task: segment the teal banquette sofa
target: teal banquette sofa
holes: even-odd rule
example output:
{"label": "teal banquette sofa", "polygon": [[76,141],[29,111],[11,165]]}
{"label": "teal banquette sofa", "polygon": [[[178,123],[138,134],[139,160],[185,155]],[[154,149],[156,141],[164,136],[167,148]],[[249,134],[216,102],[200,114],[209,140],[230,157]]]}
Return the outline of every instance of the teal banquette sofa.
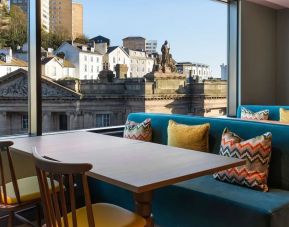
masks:
{"label": "teal banquette sofa", "polygon": [[243,107],[254,112],[256,112],[264,110],[269,110],[269,120],[275,121],[279,121],[280,119],[280,108],[285,108],[283,109],[289,110],[289,106],[275,106],[257,105],[242,105],[238,107],[237,114],[237,118],[241,118],[241,111],[242,107]]}
{"label": "teal banquette sofa", "polygon": [[[128,116],[129,120],[140,122],[148,118],[152,118],[153,138],[153,142],[163,144],[167,144],[167,126],[170,118],[179,123],[194,125],[208,123],[211,125],[209,142],[210,142],[210,151],[218,154],[220,145],[221,136],[225,126],[245,139],[251,138],[269,131],[273,133],[273,148],[269,178],[270,192],[262,192],[231,184],[221,182],[216,180],[210,175],[183,182],[178,184],[159,189],[154,192],[153,205],[153,211],[156,225],[162,227],[289,227],[289,126],[239,120],[234,119],[208,118],[179,115],[151,114],[141,113],[133,113]],[[90,179],[90,186],[93,193],[92,198],[94,202],[110,202],[132,210],[134,209],[133,196],[130,192],[100,181]]]}

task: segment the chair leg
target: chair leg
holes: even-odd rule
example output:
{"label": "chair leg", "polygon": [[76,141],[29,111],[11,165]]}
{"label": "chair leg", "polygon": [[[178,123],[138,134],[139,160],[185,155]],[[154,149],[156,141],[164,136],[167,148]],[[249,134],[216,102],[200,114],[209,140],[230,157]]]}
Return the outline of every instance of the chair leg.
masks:
{"label": "chair leg", "polygon": [[36,225],[39,227],[41,227],[41,205],[39,204],[37,204],[36,207],[35,211],[36,209]]}
{"label": "chair leg", "polygon": [[13,227],[14,223],[14,212],[10,212],[8,218],[8,227]]}

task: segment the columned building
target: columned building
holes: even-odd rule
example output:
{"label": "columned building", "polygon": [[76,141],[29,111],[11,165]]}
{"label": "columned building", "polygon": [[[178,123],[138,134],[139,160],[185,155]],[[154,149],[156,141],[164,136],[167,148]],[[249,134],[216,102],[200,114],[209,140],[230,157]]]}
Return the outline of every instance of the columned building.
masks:
{"label": "columned building", "polygon": [[[169,78],[162,77],[151,80],[145,80],[144,78],[122,79],[116,78],[109,82],[102,80],[93,81],[91,80],[69,80],[55,81],[46,77],[42,77],[42,102],[43,110],[42,114],[43,124],[43,131],[45,132],[114,126],[124,124],[129,113],[138,112],[188,114],[204,116],[221,116],[226,113],[227,101],[226,97],[227,85],[226,81],[216,80],[209,80],[202,83],[198,82],[186,83],[186,78],[182,76]],[[27,70],[20,69],[0,78],[0,135],[9,135],[22,133],[26,133],[28,128],[28,116],[27,112],[28,108],[28,85]]]}

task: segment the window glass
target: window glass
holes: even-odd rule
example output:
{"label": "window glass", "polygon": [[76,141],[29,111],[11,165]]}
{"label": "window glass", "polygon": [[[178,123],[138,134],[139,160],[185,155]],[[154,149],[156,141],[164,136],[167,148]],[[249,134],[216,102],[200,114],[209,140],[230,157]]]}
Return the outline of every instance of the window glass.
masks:
{"label": "window glass", "polygon": [[[83,129],[121,125],[125,123],[129,113],[138,112],[145,112],[196,115],[207,116],[221,116],[226,114],[227,104],[227,61],[227,4],[216,1],[206,0],[155,1],[151,0],[140,0],[137,5],[134,0],[117,1],[113,0],[99,1],[80,0],[77,5],[69,0],[47,0],[49,6],[47,12],[49,21],[42,33],[43,60],[42,71],[45,89],[42,97],[43,105],[43,132],[53,131]],[[56,76],[52,77],[47,69],[49,65],[56,68]],[[104,20],[107,16],[107,11],[102,9],[110,9],[109,20]]]}
{"label": "window glass", "polygon": [[21,134],[27,134],[29,125],[28,122],[28,60],[27,29],[28,22],[27,19],[27,1],[14,1],[0,0],[0,110],[0,137]]}

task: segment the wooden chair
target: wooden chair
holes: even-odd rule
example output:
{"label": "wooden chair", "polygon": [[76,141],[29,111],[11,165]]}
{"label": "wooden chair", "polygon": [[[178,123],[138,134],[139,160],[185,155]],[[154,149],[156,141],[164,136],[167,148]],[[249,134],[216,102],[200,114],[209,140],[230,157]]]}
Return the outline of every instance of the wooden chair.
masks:
{"label": "wooden chair", "polygon": [[[31,226],[41,226],[40,209],[40,201],[41,197],[39,189],[37,176],[18,179],[16,177],[15,171],[9,147],[13,145],[13,142],[9,141],[4,141],[0,143],[0,177],[1,181],[0,200],[0,212],[5,213],[0,219],[2,222],[4,219],[8,219],[8,226],[10,227],[14,226],[14,218],[18,219],[22,222]],[[19,215],[20,212],[26,210],[31,209],[36,207],[37,215],[37,225],[35,225],[25,218]],[[4,159],[7,155],[8,167],[7,173],[10,172],[11,180],[10,182],[7,182],[5,172],[6,168],[3,167]]]}
{"label": "wooden chair", "polygon": [[[87,177],[86,173],[92,168],[92,165],[87,163],[76,164],[68,163],[61,163],[46,159],[40,156],[35,149],[33,153],[42,199],[43,204],[46,227],[74,227],[78,226],[83,227],[119,227],[123,226],[128,227],[144,227],[146,223],[145,219],[134,213],[117,206],[111,204],[101,203],[91,204],[90,194],[88,186]],[[85,206],[78,209],[76,208],[75,185],[75,180],[78,176],[81,181],[84,196]],[[59,183],[59,194],[55,189],[54,183],[56,179]],[[64,179],[67,179],[68,184],[64,187]],[[51,192],[49,189],[49,183],[51,186]],[[68,205],[70,202],[70,209],[68,209]]]}

